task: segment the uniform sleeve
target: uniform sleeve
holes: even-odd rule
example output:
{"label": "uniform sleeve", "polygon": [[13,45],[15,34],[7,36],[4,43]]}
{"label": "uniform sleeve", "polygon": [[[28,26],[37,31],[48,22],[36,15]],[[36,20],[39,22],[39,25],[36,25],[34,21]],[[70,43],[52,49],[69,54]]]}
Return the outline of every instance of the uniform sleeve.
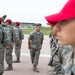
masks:
{"label": "uniform sleeve", "polygon": [[33,33],[31,32],[28,38],[30,40],[34,39],[33,38]]}
{"label": "uniform sleeve", "polygon": [[16,40],[16,34],[14,28],[13,30],[13,42],[17,41]]}
{"label": "uniform sleeve", "polygon": [[44,34],[42,32],[42,39],[44,39]]}
{"label": "uniform sleeve", "polygon": [[8,38],[7,37],[6,31],[4,29],[3,33],[4,31],[4,40],[3,44],[4,46],[9,45],[10,45],[10,42]]}
{"label": "uniform sleeve", "polygon": [[2,32],[0,30],[0,43],[2,40]]}
{"label": "uniform sleeve", "polygon": [[24,38],[24,35],[22,30],[20,29],[21,36],[21,40],[25,39]]}
{"label": "uniform sleeve", "polygon": [[19,41],[19,34],[18,30],[14,29],[16,35],[15,38],[15,43]]}

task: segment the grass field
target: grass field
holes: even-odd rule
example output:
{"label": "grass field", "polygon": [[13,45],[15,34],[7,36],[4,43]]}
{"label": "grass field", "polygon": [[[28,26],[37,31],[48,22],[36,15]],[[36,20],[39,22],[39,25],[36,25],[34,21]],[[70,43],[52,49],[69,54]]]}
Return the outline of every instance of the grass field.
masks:
{"label": "grass field", "polygon": [[[48,27],[42,27],[41,30],[44,34],[45,35],[49,35],[50,31],[50,28]],[[24,34],[30,34],[31,31],[35,30],[35,28],[28,28],[26,29],[22,29]]]}

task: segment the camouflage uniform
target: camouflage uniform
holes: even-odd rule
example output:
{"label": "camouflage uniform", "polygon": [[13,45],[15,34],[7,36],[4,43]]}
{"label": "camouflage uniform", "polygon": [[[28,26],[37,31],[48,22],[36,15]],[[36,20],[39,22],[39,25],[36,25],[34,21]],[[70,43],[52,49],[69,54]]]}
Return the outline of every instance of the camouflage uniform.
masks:
{"label": "camouflage uniform", "polygon": [[[74,53],[71,46],[63,46],[62,48],[62,46],[58,44],[58,40],[54,38],[56,37],[52,36],[53,37],[54,37],[53,43],[52,41],[51,44],[52,42],[51,49],[51,58],[50,59],[52,59],[52,57],[54,58],[53,59],[52,63],[52,65],[50,61],[50,68],[49,75],[75,75],[75,70],[74,72],[75,68],[75,65],[71,63],[75,63],[73,62],[74,60]],[[58,49],[56,53],[55,52],[55,50]],[[56,54],[54,55],[54,54],[54,53]],[[53,55],[55,56],[53,57]],[[51,33],[51,35],[52,35],[52,34]],[[51,38],[51,40],[52,40],[52,39]]]}
{"label": "camouflage uniform", "polygon": [[61,53],[63,61],[64,74],[65,75],[75,75],[75,55],[73,51],[72,47],[68,46],[70,47],[64,47],[65,52],[63,52]]}
{"label": "camouflage uniform", "polygon": [[24,35],[22,31],[19,26],[16,26],[14,29],[16,34],[16,38],[15,47],[15,53],[17,58],[18,59],[14,61],[14,63],[19,62],[20,62],[20,60],[21,48],[22,40],[24,39]]}
{"label": "camouflage uniform", "polygon": [[3,28],[1,24],[0,25],[0,75],[2,75],[4,71],[4,48],[6,41],[6,35]]}
{"label": "camouflage uniform", "polygon": [[50,35],[51,40],[50,41],[51,55],[50,61],[48,65],[49,65],[49,75],[63,75],[62,62],[61,57],[59,57],[60,53],[60,51],[61,51],[63,47],[62,46],[58,44],[58,41],[52,33]]}
{"label": "camouflage uniform", "polygon": [[41,42],[44,38],[44,36],[42,32],[32,31],[34,32],[31,32],[29,36],[29,40],[31,41],[30,44],[30,49],[31,61],[34,67],[35,65],[35,68],[38,64],[39,57],[41,48],[42,46]]}
{"label": "camouflage uniform", "polygon": [[[12,66],[12,55],[13,47],[13,43],[15,40],[15,33],[13,29],[10,25],[8,25],[5,30],[6,31],[7,39],[9,44],[6,46],[10,46],[10,48],[6,48],[5,46],[6,50],[5,53],[6,51],[5,55],[5,58],[6,62],[8,65],[9,67],[10,65],[11,69],[13,69]],[[8,70],[7,68],[6,70]]]}

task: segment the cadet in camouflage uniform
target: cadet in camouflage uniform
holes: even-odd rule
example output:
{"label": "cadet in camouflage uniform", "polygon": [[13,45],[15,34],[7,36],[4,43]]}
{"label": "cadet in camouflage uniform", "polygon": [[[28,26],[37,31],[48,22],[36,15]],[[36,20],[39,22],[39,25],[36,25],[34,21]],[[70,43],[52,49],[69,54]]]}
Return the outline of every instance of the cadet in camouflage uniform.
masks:
{"label": "cadet in camouflage uniform", "polygon": [[13,48],[13,44],[15,40],[15,36],[16,38],[15,34],[14,29],[10,26],[12,22],[10,19],[8,19],[5,21],[6,25],[6,29],[5,29],[8,41],[8,42],[10,44],[5,47],[6,51],[5,50],[6,54],[5,52],[5,58],[6,62],[8,65],[8,66],[5,70],[5,71],[12,70],[13,70],[12,63],[12,54]]}
{"label": "cadet in camouflage uniform", "polygon": [[[6,43],[8,41],[6,36],[6,33],[4,31],[3,27],[2,27],[2,24],[1,24],[2,23],[2,18],[0,17],[0,75],[3,75],[3,72],[4,72],[4,47],[5,47]],[[3,21],[4,21],[4,20]],[[7,40],[7,41],[6,41]],[[8,43],[7,43],[8,44]]]}
{"label": "cadet in camouflage uniform", "polygon": [[19,63],[20,62],[20,58],[21,50],[22,40],[24,39],[24,35],[22,31],[19,26],[20,24],[20,22],[15,22],[14,26],[16,27],[14,29],[16,34],[17,39],[16,37],[15,48],[15,52],[17,59],[13,62],[15,63]]}
{"label": "cadet in camouflage uniform", "polygon": [[42,45],[44,37],[43,33],[41,31],[40,33],[41,24],[37,23],[36,26],[36,30],[30,33],[28,40],[28,48],[30,49],[31,61],[33,65],[33,71],[39,72],[37,69],[39,58],[40,52]]}
{"label": "cadet in camouflage uniform", "polygon": [[51,40],[50,41],[51,55],[49,65],[48,63],[49,69],[49,75],[63,75],[63,71],[62,68],[63,70],[62,65],[62,61],[60,57],[59,56],[60,49],[61,50],[64,48],[58,44],[58,40],[56,38],[53,34],[52,31],[50,35]]}
{"label": "cadet in camouflage uniform", "polygon": [[71,45],[72,49],[72,51],[67,51],[65,55],[62,55],[63,58],[64,56],[63,65],[64,71],[64,75],[75,75],[75,0],[68,0],[68,1],[64,6],[59,13],[47,16],[46,18],[48,22],[52,25],[53,25],[53,31],[57,32],[55,34],[56,38],[58,38],[58,42],[62,45],[64,45],[62,46]]}

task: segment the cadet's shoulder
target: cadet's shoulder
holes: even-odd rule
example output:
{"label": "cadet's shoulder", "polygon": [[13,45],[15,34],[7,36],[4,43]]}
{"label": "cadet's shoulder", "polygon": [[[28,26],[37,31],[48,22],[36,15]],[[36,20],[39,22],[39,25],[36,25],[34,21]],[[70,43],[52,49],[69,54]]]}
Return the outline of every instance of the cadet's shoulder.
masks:
{"label": "cadet's shoulder", "polygon": [[32,35],[36,33],[37,32],[34,31],[30,32],[30,35]]}
{"label": "cadet's shoulder", "polygon": [[19,26],[18,28],[20,31],[21,33],[22,31],[22,30]]}
{"label": "cadet's shoulder", "polygon": [[40,34],[43,35],[44,35],[43,32],[40,31]]}
{"label": "cadet's shoulder", "polygon": [[64,51],[65,50],[72,51],[73,50],[71,46],[63,46]]}
{"label": "cadet's shoulder", "polygon": [[14,28],[13,27],[9,25],[10,28]]}
{"label": "cadet's shoulder", "polygon": [[63,46],[63,53],[67,55],[68,54],[73,51],[73,48],[70,46]]}
{"label": "cadet's shoulder", "polygon": [[8,28],[13,29],[14,29],[12,26],[8,26]]}
{"label": "cadet's shoulder", "polygon": [[3,29],[4,29],[1,24],[0,23],[0,28]]}
{"label": "cadet's shoulder", "polygon": [[34,33],[34,31],[32,31],[31,33],[30,31],[29,37],[33,37]]}

